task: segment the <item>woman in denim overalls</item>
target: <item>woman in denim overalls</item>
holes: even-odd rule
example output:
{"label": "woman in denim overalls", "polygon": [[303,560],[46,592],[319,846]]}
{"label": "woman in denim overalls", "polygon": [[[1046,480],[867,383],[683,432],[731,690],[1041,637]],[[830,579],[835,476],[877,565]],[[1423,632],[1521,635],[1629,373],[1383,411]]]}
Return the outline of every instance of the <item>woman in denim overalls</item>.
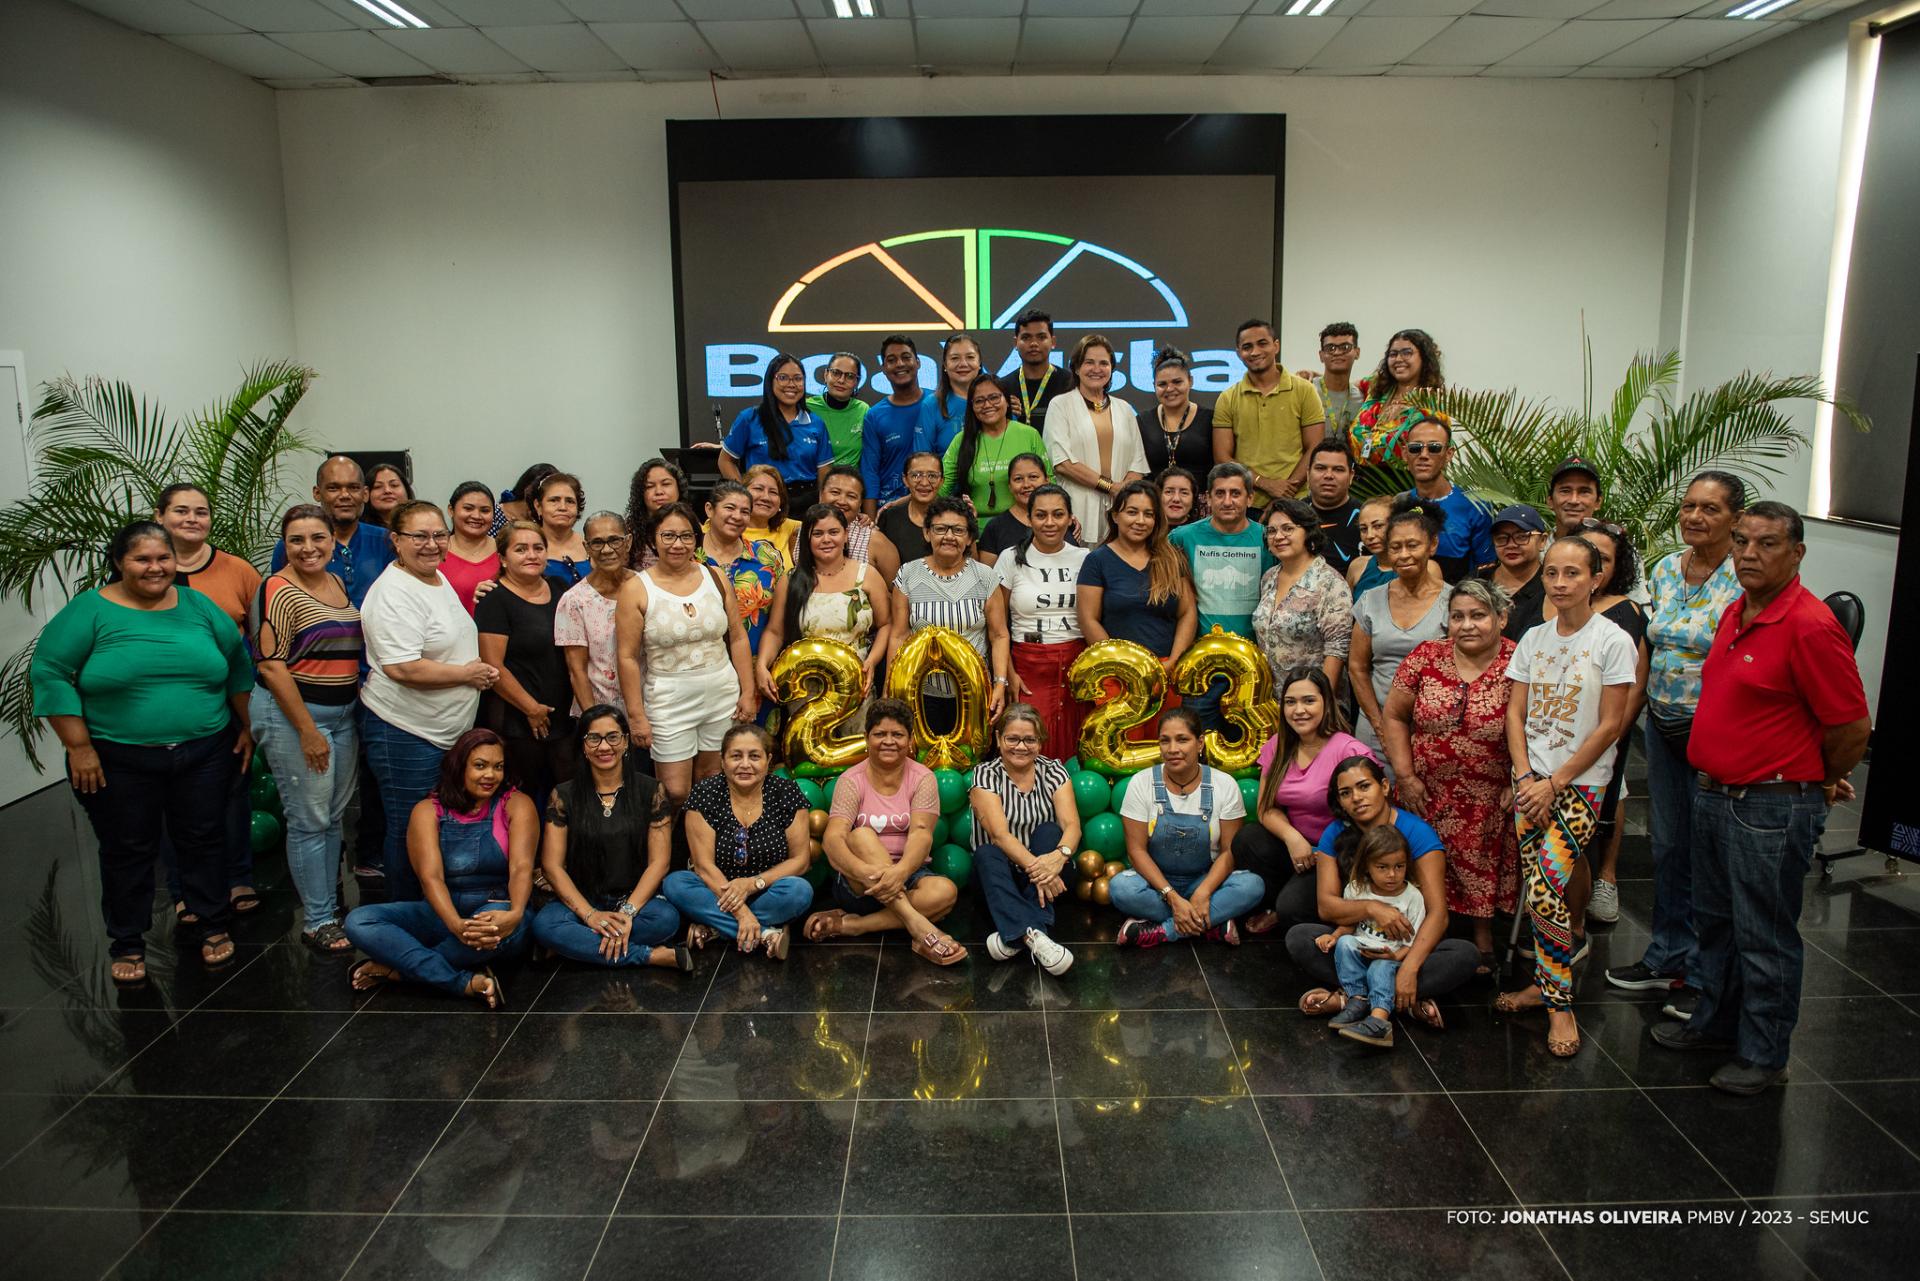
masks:
{"label": "woman in denim overalls", "polygon": [[[1131,868],[1114,876],[1110,883],[1111,903],[1128,916],[1116,940],[1123,946],[1151,947],[1170,940],[1197,937],[1238,945],[1237,918],[1251,911],[1263,897],[1264,883],[1255,873],[1233,870],[1232,843],[1244,820],[1244,803],[1235,780],[1201,760],[1201,729],[1196,713],[1179,707],[1162,715],[1159,739],[1163,762],[1134,776],[1121,807]],[[1176,812],[1173,799],[1197,793],[1198,814]]]}

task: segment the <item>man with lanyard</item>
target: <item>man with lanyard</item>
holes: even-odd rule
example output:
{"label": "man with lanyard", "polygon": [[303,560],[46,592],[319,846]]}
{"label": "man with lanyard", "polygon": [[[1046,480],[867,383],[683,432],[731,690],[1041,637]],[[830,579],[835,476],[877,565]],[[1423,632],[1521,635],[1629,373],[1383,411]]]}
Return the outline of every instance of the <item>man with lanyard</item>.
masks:
{"label": "man with lanyard", "polygon": [[919,353],[912,339],[902,333],[885,337],[880,348],[881,369],[891,388],[888,398],[870,406],[863,420],[859,470],[865,489],[865,512],[872,516],[880,507],[907,494],[903,471],[908,457],[919,448],[923,417],[933,402],[933,392],[922,389]]}
{"label": "man with lanyard", "polygon": [[1010,417],[1031,426],[1036,432],[1043,432],[1046,412],[1052,400],[1074,388],[1074,379],[1065,370],[1049,362],[1055,346],[1054,326],[1050,314],[1030,308],[1016,317],[1014,341],[1022,362],[1020,368],[1000,381],[1008,398]]}
{"label": "man with lanyard", "polygon": [[1270,322],[1256,319],[1243,322],[1236,335],[1236,348],[1247,374],[1217,398],[1213,422],[1213,450],[1216,463],[1238,461],[1253,474],[1253,505],[1262,506],[1272,499],[1294,497],[1305,480],[1308,451],[1325,436],[1325,413],[1312,384],[1289,373],[1280,363],[1278,345]]}
{"label": "man with lanyard", "polygon": [[826,425],[831,445],[833,465],[857,467],[861,458],[863,420],[870,406],[857,395],[864,380],[864,368],[859,359],[850,352],[834,353],[820,374],[822,394],[809,396],[805,406]]}
{"label": "man with lanyard", "polygon": [[1434,557],[1448,583],[1457,583],[1494,559],[1490,513],[1484,504],[1450,482],[1445,473],[1452,456],[1451,419],[1436,413],[1416,411],[1419,416],[1403,437],[1403,453],[1415,484],[1409,493],[1444,510],[1445,516]]}
{"label": "man with lanyard", "polygon": [[838,510],[846,524],[847,539],[845,553],[849,560],[873,567],[889,585],[899,569],[899,555],[891,540],[878,529],[862,509],[865,490],[864,482],[858,468],[836,464],[827,470],[820,486],[820,501]]}
{"label": "man with lanyard", "polygon": [[[367,497],[364,474],[359,464],[343,454],[328,457],[318,468],[312,493],[315,502],[328,512],[335,542],[329,570],[341,579],[351,604],[358,610],[370,588],[396,554],[387,529],[361,520]],[[276,573],[286,565],[284,540],[276,543],[271,560],[271,569]]]}
{"label": "man with lanyard", "polygon": [[[1208,519],[1180,526],[1168,535],[1170,543],[1187,559],[1196,591],[1199,637],[1205,637],[1216,624],[1226,633],[1252,637],[1252,614],[1258,604],[1263,574],[1278,561],[1267,548],[1263,527],[1249,522],[1247,510],[1251,481],[1249,469],[1235,461],[1216,464],[1208,476],[1210,509]],[[1224,687],[1216,682],[1203,694],[1185,697],[1184,704],[1196,711],[1206,728],[1224,728],[1217,708]]]}
{"label": "man with lanyard", "polygon": [[1356,385],[1350,375],[1359,353],[1357,328],[1348,322],[1334,322],[1321,330],[1319,336],[1322,371],[1314,381],[1323,408],[1328,439],[1348,440],[1352,424],[1368,394],[1370,380],[1362,379]]}
{"label": "man with lanyard", "polygon": [[1361,548],[1358,518],[1359,504],[1351,499],[1350,490],[1354,472],[1352,457],[1345,434],[1330,435],[1313,446],[1308,455],[1307,489],[1325,539],[1324,559],[1344,577],[1351,561]]}
{"label": "man with lanyard", "polygon": [[1725,1092],[1751,1096],[1786,1078],[1791,1034],[1797,1022],[1805,951],[1797,928],[1806,876],[1831,804],[1854,796],[1847,776],[1864,755],[1872,726],[1850,639],[1825,603],[1803,587],[1798,574],[1805,551],[1803,519],[1791,507],[1771,501],[1754,504],[1738,519],[1731,553],[1743,594],[1722,615],[1703,668],[1701,694],[1688,743],[1688,763],[1699,773],[1693,806],[1693,909],[1699,941],[1689,980],[1697,980],[1701,997],[1690,1021],[1656,1026],[1653,1039],[1668,1049],[1732,1052],[1709,1082]]}

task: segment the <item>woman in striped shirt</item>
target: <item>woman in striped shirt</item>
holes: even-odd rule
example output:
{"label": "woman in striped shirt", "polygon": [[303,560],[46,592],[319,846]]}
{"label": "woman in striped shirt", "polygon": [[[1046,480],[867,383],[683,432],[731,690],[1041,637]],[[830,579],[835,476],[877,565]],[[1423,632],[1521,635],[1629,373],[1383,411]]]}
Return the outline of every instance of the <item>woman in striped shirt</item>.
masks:
{"label": "woman in striped shirt", "polygon": [[357,773],[356,709],[363,649],[360,618],[340,580],[329,571],[334,549],[332,525],[324,509],[305,503],[288,510],[281,525],[287,566],[266,579],[254,603],[251,629],[257,666],[249,713],[259,745],[273,767],[285,813],[287,863],[305,912],[302,942],[327,955],[352,949],[339,923],[337,892],[343,817],[354,796]]}
{"label": "woman in striped shirt", "polygon": [[1039,754],[1047,733],[1041,715],[1031,704],[1015,703],[1002,714],[996,726],[1000,757],[974,767],[970,800],[973,818],[974,863],[997,930],[986,939],[987,952],[997,961],[1010,960],[1024,946],[1034,962],[1058,977],[1072,967],[1073,953],[1049,937],[1054,918],[1053,902],[1066,893],[1081,830],[1073,789],[1065,767],[1055,759]]}
{"label": "woman in striped shirt", "polygon": [[[929,504],[925,519],[931,554],[903,565],[893,584],[888,661],[892,664],[910,633],[926,626],[946,627],[958,633],[980,653],[992,676],[986,715],[996,717],[1004,703],[1010,665],[1007,596],[995,569],[969,557],[979,529],[969,505],[957,497],[938,497]],[[925,683],[929,708],[945,703],[946,715],[928,715],[937,734],[952,724],[957,711],[957,691],[945,672],[932,672]]]}

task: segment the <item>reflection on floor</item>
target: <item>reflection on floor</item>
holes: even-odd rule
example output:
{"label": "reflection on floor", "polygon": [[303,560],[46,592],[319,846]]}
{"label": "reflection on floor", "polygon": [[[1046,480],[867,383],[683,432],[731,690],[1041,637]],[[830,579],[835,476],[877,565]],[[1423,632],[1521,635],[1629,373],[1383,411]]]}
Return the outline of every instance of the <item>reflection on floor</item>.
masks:
{"label": "reflection on floor", "polygon": [[[1336,1038],[1293,1008],[1302,984],[1275,943],[1119,952],[1108,943],[1116,918],[1074,901],[1058,931],[1080,959],[1063,981],[1022,962],[934,971],[896,939],[795,949],[784,966],[709,950],[692,976],[529,966],[504,976],[512,1008],[492,1016],[426,993],[351,994],[343,963],[316,959],[297,943],[297,910],[277,857],[260,870],[266,905],[242,924],[239,963],[214,976],[156,929],[145,990],[117,993],[106,974],[90,834],[65,792],[53,788],[4,812],[14,893],[0,908],[0,1225],[10,1274],[37,1277],[869,1277],[879,1279],[1194,1277],[1911,1277],[1920,1220],[1920,891],[1868,855],[1807,886],[1805,997],[1790,1086],[1744,1101],[1703,1088],[1712,1064],[1652,1046],[1662,995],[1611,991],[1600,970],[1639,958],[1652,899],[1641,802],[1631,800],[1619,924],[1598,930],[1577,994],[1586,1047],[1568,1064],[1547,1057],[1539,1016],[1495,1017],[1486,984],[1456,994],[1444,1033],[1413,1027],[1384,1055]],[[1680,1224],[1609,1222],[1603,1211],[1678,1210]],[[1827,845],[1852,845],[1858,805],[1836,812]],[[977,945],[987,918],[969,902],[952,925]],[[1526,1206],[1570,1210],[1553,1221],[1507,1222]]]}

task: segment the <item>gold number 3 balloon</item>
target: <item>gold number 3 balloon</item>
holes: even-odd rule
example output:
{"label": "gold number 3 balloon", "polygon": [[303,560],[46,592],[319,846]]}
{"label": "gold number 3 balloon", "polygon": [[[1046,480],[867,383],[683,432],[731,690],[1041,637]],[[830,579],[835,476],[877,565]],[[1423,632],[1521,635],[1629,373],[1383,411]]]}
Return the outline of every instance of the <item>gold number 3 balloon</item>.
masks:
{"label": "gold number 3 balloon", "polygon": [[864,674],[860,657],[848,644],[826,639],[805,639],[785,648],[773,664],[770,672],[782,703],[800,705],[788,719],[782,738],[788,762],[809,761],[824,768],[844,768],[865,759],[865,737],[857,732],[834,732],[860,707]]}
{"label": "gold number 3 balloon", "polygon": [[[1158,743],[1127,740],[1124,733],[1155,715],[1164,701],[1166,682],[1163,665],[1147,648],[1130,641],[1110,639],[1089,645],[1073,662],[1068,674],[1070,696],[1094,708],[1083,723],[1078,745],[1081,760],[1094,768],[1113,774],[1130,773],[1150,766],[1160,759]],[[1113,681],[1118,691],[1110,698],[1105,695],[1107,681]]]}
{"label": "gold number 3 balloon", "polygon": [[[889,696],[902,700],[912,708],[915,738],[922,745],[921,762],[934,769],[968,770],[981,755],[986,745],[987,671],[979,653],[957,631],[928,625],[912,633],[890,666],[887,688]],[[924,694],[928,676],[937,672],[948,675],[959,698],[956,724],[949,733],[936,735],[930,731],[925,717]]]}
{"label": "gold number 3 balloon", "polygon": [[1206,756],[1216,767],[1231,773],[1254,765],[1265,742],[1278,730],[1279,716],[1270,666],[1256,645],[1242,636],[1226,633],[1217,625],[1196,640],[1173,666],[1173,679],[1176,690],[1184,696],[1202,695],[1216,678],[1224,678],[1228,687],[1219,704],[1221,716],[1240,731],[1237,741],[1229,742],[1219,730],[1207,730],[1202,741]]}

